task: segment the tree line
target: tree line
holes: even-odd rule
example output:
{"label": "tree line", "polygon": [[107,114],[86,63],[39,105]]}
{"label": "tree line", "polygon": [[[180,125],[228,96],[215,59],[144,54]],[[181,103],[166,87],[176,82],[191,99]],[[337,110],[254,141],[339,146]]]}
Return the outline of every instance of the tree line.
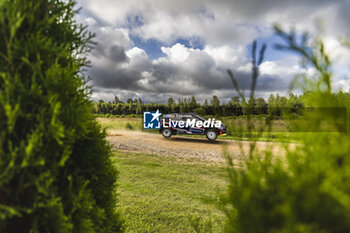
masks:
{"label": "tree line", "polygon": [[116,96],[114,100],[110,102],[105,102],[101,100],[94,102],[93,113],[105,115],[105,114],[114,115],[130,115],[134,114],[139,115],[144,111],[156,111],[158,108],[162,113],[183,112],[193,112],[202,115],[237,116],[251,114],[257,115],[266,114],[272,114],[276,116],[281,116],[282,109],[286,109],[288,108],[291,113],[300,114],[303,107],[303,101],[304,95],[295,95],[291,93],[288,97],[271,94],[268,99],[252,97],[247,100],[249,101],[243,100],[237,96],[232,97],[230,101],[226,103],[222,103],[217,96],[213,96],[210,101],[206,100],[202,104],[197,101],[193,95],[191,98],[178,99],[176,102],[171,96],[165,104],[153,103],[145,103],[139,98],[134,100],[130,98],[125,102],[122,101]]}

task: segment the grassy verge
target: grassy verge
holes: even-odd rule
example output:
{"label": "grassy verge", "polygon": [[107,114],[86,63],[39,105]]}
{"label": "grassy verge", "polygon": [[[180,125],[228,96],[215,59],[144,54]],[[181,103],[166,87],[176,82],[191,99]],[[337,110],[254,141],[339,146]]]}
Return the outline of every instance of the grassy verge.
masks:
{"label": "grassy verge", "polygon": [[[279,132],[270,132],[272,133],[264,132],[259,138],[255,138],[247,134],[243,133],[233,133],[229,130],[227,131],[232,133],[224,137],[219,137],[220,139],[235,140],[247,140],[251,141],[255,140],[264,141],[275,141],[277,142],[292,141],[297,139],[297,133]],[[97,120],[99,121],[103,128],[114,130],[133,130],[142,131],[142,118],[110,118],[98,117]],[[158,130],[144,130],[145,132],[152,133],[159,133]],[[180,136],[193,137],[203,137],[205,136],[191,135],[182,135]]]}
{"label": "grassy verge", "polygon": [[141,131],[142,129],[142,118],[112,118],[98,117],[97,119],[102,126],[104,128],[118,130],[125,130],[123,129],[130,130],[137,130]]}
{"label": "grassy verge", "polygon": [[[220,136],[219,135],[218,139],[228,140],[249,141],[254,141],[275,142],[297,142],[299,138],[295,135],[298,133],[281,133],[277,132],[275,133],[264,133],[258,137],[254,137],[254,136],[243,133],[234,135]],[[180,136],[191,137],[198,137],[205,138],[205,136],[201,135],[182,135]]]}
{"label": "grassy verge", "polygon": [[191,161],[179,158],[115,151],[114,161],[120,173],[118,181],[119,185],[119,200],[118,204],[126,222],[126,232],[207,232],[211,230],[214,232],[223,232],[222,226],[225,218],[222,212],[218,211],[214,201],[217,200],[219,193],[224,191],[226,187],[226,170],[222,167],[208,163]]}
{"label": "grassy verge", "polygon": [[[256,141],[281,142],[299,142],[300,138],[308,134],[325,134],[325,132],[308,132],[310,133],[302,132],[263,132],[259,137],[255,137],[254,133],[250,134],[244,131],[240,131],[238,128],[247,124],[244,119],[237,119],[235,120],[226,118],[226,121],[222,121],[228,126],[228,135],[223,137],[219,137],[220,139],[233,140]],[[135,130],[139,131],[143,130],[142,127],[142,118],[137,117],[121,118],[114,118],[98,117],[97,120],[99,121],[103,128],[114,130]],[[284,125],[283,120],[277,120],[275,123],[275,128],[276,130],[279,126],[282,130],[286,130],[280,125]],[[254,119],[253,122],[257,128],[262,124],[260,119]],[[152,133],[159,133],[158,130],[144,130],[145,132]],[[193,137],[203,137],[205,136],[191,135],[182,135],[180,136]]]}

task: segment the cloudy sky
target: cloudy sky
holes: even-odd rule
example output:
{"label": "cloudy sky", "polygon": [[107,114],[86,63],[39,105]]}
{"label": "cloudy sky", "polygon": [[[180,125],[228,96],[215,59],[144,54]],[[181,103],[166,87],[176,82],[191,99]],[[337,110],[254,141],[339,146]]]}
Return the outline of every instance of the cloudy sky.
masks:
{"label": "cloudy sky", "polygon": [[249,95],[250,77],[250,53],[252,40],[257,39],[259,47],[263,42],[268,45],[265,60],[261,66],[261,76],[258,82],[256,96],[266,97],[271,93],[287,95],[291,82],[296,74],[302,72],[312,72],[312,70],[302,70],[299,64],[299,59],[292,54],[275,50],[273,45],[282,41],[273,33],[273,24],[277,23],[286,29],[294,27],[301,32],[305,30],[314,35],[322,36],[325,42],[327,51],[331,51],[331,57],[335,60],[333,85],[335,89],[348,91],[350,87],[350,50],[343,47],[338,39],[350,38],[350,0],[344,0],[197,0],[79,0],[78,4],[82,9],[76,20],[88,26],[90,31],[95,32],[97,45],[89,56],[92,66],[87,72],[91,76],[94,93],[91,97],[95,100],[102,99],[110,102],[116,94],[123,100],[141,97],[144,102],[166,102],[169,97],[182,98],[193,96],[202,101],[216,95],[225,102],[236,94],[226,71],[228,67],[233,71],[246,95]]}

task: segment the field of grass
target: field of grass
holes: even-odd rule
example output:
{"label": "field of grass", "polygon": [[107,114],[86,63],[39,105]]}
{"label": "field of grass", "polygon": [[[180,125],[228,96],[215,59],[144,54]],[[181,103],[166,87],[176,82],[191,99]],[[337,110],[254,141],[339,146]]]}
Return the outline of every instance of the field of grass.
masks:
{"label": "field of grass", "polygon": [[118,199],[118,206],[122,215],[125,219],[126,232],[222,232],[225,219],[224,215],[216,206],[220,193],[224,192],[227,185],[226,181],[227,175],[225,168],[214,164],[170,157],[115,151],[114,158],[114,162],[117,167],[119,172],[118,187],[119,198]]}
{"label": "field of grass", "polygon": [[103,128],[109,129],[120,130],[125,130],[123,129],[130,130],[137,130],[141,131],[142,129],[142,118],[112,118],[98,117],[97,119]]}
{"label": "field of grass", "polygon": [[[235,119],[229,118],[222,118],[223,122],[227,127],[228,135],[224,137],[220,137],[220,139],[243,140],[248,140],[271,141],[292,141],[297,140],[299,134],[304,134],[302,133],[295,133],[285,132],[286,130],[285,125],[282,120],[276,120],[274,124],[275,132],[264,132],[258,137],[254,137],[259,133],[250,133],[244,132],[244,127],[242,130],[241,128],[247,125],[246,119],[239,118]],[[99,117],[96,119],[99,121],[103,128],[114,130],[135,130],[139,131],[143,130],[142,127],[142,118],[138,117],[112,118]],[[256,128],[263,124],[261,119],[253,119],[253,123]],[[158,130],[145,130],[146,132],[153,133],[158,133]],[[204,136],[192,135],[183,135],[181,136],[198,137],[202,137]]]}

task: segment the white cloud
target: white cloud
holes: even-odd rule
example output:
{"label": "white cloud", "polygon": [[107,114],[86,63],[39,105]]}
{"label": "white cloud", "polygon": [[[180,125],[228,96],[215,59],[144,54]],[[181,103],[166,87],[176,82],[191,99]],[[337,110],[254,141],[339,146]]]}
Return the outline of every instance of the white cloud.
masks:
{"label": "white cloud", "polygon": [[338,66],[347,67],[349,67],[350,63],[350,48],[346,48],[341,42],[338,38],[333,37],[335,36],[328,36],[321,39],[323,40],[325,47],[325,52],[329,55],[331,60]]}
{"label": "white cloud", "polygon": [[[318,1],[314,0],[305,1],[299,0],[295,1],[281,0],[267,0],[263,1],[259,0],[239,0],[233,1],[227,0],[211,1],[191,0],[164,1],[158,0],[131,0],[125,1],[103,0],[95,1],[81,0],[80,4],[84,6],[88,11],[98,18],[111,25],[119,27],[134,23],[136,16],[138,23],[131,28],[133,32],[145,39],[155,38],[164,42],[170,43],[174,41],[179,37],[202,37],[207,43],[217,45],[221,43],[246,43],[257,37],[270,32],[272,23],[278,23],[290,26],[295,24],[298,28],[314,31],[315,25],[315,21],[319,19],[324,19],[325,28],[331,30],[331,34],[344,34],[343,22],[340,17],[345,17],[343,11],[350,8],[345,0],[322,0]],[[349,29],[345,29],[345,32],[349,33]]]}
{"label": "white cloud", "polygon": [[[166,54],[172,62],[185,63],[188,58],[191,52],[195,51],[194,49],[185,47],[183,44],[180,44],[178,43],[176,44],[169,48],[170,47],[161,47],[162,52]],[[198,48],[197,51],[199,51]]]}
{"label": "white cloud", "polygon": [[271,75],[280,76],[281,74],[284,76],[293,76],[297,74],[301,70],[299,66],[296,64],[293,65],[285,63],[286,62],[280,61],[265,61],[267,62],[263,62],[260,67],[260,71],[261,75]]}
{"label": "white cloud", "polygon": [[[350,74],[349,68],[350,51],[344,49],[338,41],[339,36],[349,35],[350,31],[347,25],[350,19],[349,13],[350,5],[347,0],[297,0],[293,1],[281,0],[220,0],[216,1],[204,0],[179,0],[175,1],[153,0],[132,0],[124,1],[102,0],[97,1],[81,0],[78,3],[84,7],[84,14],[77,16],[78,20],[89,25],[89,29],[97,34],[95,40],[98,44],[89,57],[93,66],[90,72],[94,80],[95,90],[105,97],[114,95],[116,91],[126,97],[137,95],[143,95],[150,100],[158,97],[163,98],[171,95],[177,97],[195,95],[202,99],[207,98],[214,93],[226,99],[235,94],[226,72],[227,67],[232,69],[239,82],[241,88],[249,90],[251,67],[247,45],[257,38],[272,35],[272,23],[279,23],[287,29],[293,24],[300,31],[306,30],[314,34],[319,31],[315,24],[319,19],[323,20],[324,29],[321,35],[325,38],[326,50],[331,52],[331,58],[336,60],[334,84],[338,89],[349,87],[349,79],[343,78]],[[271,92],[285,92],[295,74],[302,71],[294,57],[287,57],[282,60],[276,61],[265,61],[261,66],[261,76],[259,80],[256,93],[262,97]],[[137,36],[144,40],[153,39],[162,43],[161,51],[166,55],[154,60],[150,59],[144,48],[134,46],[131,36]],[[179,39],[187,39],[190,44],[199,41],[204,45],[202,49],[189,48],[180,43],[174,44]],[[304,72],[312,73],[311,69]]]}
{"label": "white cloud", "polygon": [[148,68],[149,62],[147,53],[144,50],[137,47],[134,47],[127,51],[126,50],[126,54],[130,59],[130,63],[129,61],[128,66],[133,67],[131,68],[136,69],[140,71],[147,70]]}

